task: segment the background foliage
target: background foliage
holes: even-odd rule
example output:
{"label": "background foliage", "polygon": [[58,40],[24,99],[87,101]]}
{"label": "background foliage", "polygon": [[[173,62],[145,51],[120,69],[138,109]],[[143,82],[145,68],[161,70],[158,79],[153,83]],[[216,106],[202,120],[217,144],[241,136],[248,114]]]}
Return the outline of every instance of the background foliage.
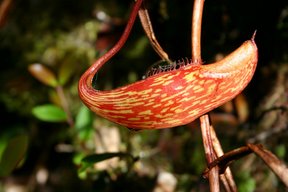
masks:
{"label": "background foliage", "polygon": [[[0,61],[2,69],[0,73],[0,179],[0,191],[6,191],[16,187],[20,191],[165,191],[164,186],[170,186],[177,191],[208,191],[208,183],[201,176],[205,163],[198,121],[188,125],[171,129],[134,132],[109,122],[93,114],[82,105],[77,92],[77,84],[80,76],[98,56],[102,54],[116,42],[124,28],[130,9],[132,1],[101,0],[71,1],[64,0],[58,1],[13,0],[4,23],[0,29]],[[208,63],[230,52],[251,36],[257,30],[256,41],[259,48],[259,62],[255,76],[245,91],[235,100],[212,112],[211,117],[225,151],[241,146],[247,142],[261,143],[287,162],[287,90],[288,54],[287,50],[288,38],[288,2],[279,0],[274,1],[222,0],[214,1],[206,0],[204,9],[202,42],[204,63]],[[191,27],[192,1],[162,0],[146,2],[158,40],[173,60],[191,57],[190,32]],[[125,47],[97,75],[96,86],[100,89],[109,89],[141,79],[147,68],[159,59],[152,49],[138,21]],[[253,154],[231,165],[239,191],[285,191],[284,187],[269,169]],[[92,165],[97,161],[114,156],[121,157],[108,162]],[[100,157],[95,155],[82,160],[86,155],[113,152]]]}

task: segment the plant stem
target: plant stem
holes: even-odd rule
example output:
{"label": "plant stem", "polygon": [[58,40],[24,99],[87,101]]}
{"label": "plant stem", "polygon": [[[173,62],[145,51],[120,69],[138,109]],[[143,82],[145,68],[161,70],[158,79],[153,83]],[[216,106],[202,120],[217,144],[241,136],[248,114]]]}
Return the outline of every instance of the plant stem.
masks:
{"label": "plant stem", "polygon": [[248,147],[266,163],[266,164],[275,174],[285,185],[287,188],[288,186],[288,178],[287,171],[288,173],[288,168],[283,161],[282,161],[270,151],[264,148],[263,146],[259,145],[251,144],[247,144]]}
{"label": "plant stem", "polygon": [[[216,156],[214,152],[213,147],[211,133],[210,127],[209,116],[208,115],[204,115],[200,117],[201,124],[201,128],[203,143],[205,152],[206,160],[208,165],[214,161],[215,159],[216,161]],[[216,192],[220,191],[219,176],[219,170],[218,166],[215,166],[209,170],[208,175],[210,186],[210,191],[212,192]]]}
{"label": "plant stem", "polygon": [[198,62],[202,60],[201,57],[201,35],[202,19],[204,3],[204,0],[194,0],[193,12],[192,19],[192,29],[191,36],[192,54],[192,61],[194,62]]}
{"label": "plant stem", "polygon": [[139,17],[143,28],[152,46],[158,55],[164,60],[170,63],[172,63],[172,60],[171,62],[167,53],[166,53],[158,42],[154,33],[154,32],[149,15],[148,11],[142,3],[140,10],[138,12]]}
{"label": "plant stem", "polygon": [[0,28],[2,28],[3,27],[5,23],[9,12],[12,6],[13,1],[11,0],[3,0],[0,5]]}
{"label": "plant stem", "polygon": [[[202,19],[204,3],[204,0],[194,0],[193,12],[192,19],[192,31],[191,35],[192,57],[192,61],[195,63],[202,63],[201,52],[201,35]],[[215,133],[213,127],[210,125],[209,116],[208,114],[200,117],[201,125],[201,129],[203,142],[207,163],[209,164],[217,158],[214,148],[219,149],[223,152],[220,144]],[[220,191],[219,176],[219,170],[218,165],[209,170],[208,176],[210,185],[210,191],[215,192]],[[230,180],[224,177],[223,181],[225,187],[226,185],[233,185]],[[215,141],[218,141],[218,143],[214,144]],[[213,139],[211,138],[213,133]],[[232,178],[229,175],[228,178]],[[232,180],[233,182],[233,177]]]}
{"label": "plant stem", "polygon": [[127,23],[123,33],[117,43],[107,52],[95,61],[90,67],[82,76],[80,80],[80,82],[85,82],[81,88],[81,89],[86,90],[91,88],[92,84],[91,83],[93,78],[99,69],[116,54],[117,54],[126,42],[129,36],[135,21],[138,14],[138,12],[141,7],[143,0],[137,0],[134,5],[129,17],[129,19]]}
{"label": "plant stem", "polygon": [[[228,166],[225,170],[224,174],[220,175],[220,179],[224,186],[226,191],[229,192],[237,192],[237,188],[234,180],[233,177],[231,170]],[[224,153],[220,143],[218,139],[215,131],[213,126],[211,125],[210,127],[212,140],[213,146],[213,148],[215,152],[217,157],[220,157],[224,155]]]}
{"label": "plant stem", "polygon": [[67,116],[67,122],[71,128],[74,127],[74,121],[72,117],[71,113],[69,109],[69,107],[66,96],[65,95],[64,91],[62,86],[57,86],[56,89],[56,91],[60,99],[61,104]]}

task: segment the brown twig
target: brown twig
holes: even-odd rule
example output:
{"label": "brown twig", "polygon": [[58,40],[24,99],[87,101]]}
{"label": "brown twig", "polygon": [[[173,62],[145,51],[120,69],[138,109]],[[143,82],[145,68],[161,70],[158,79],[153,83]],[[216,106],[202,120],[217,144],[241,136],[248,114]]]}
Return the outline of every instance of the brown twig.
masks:
{"label": "brown twig", "polygon": [[[201,124],[201,129],[206,158],[208,164],[215,160],[219,156],[223,155],[223,151],[214,129],[209,120],[209,115],[205,115],[200,118]],[[192,19],[192,32],[191,36],[192,50],[192,62],[202,63],[201,52],[201,35],[202,19],[204,3],[204,0],[195,0],[194,3]],[[229,168],[225,170],[224,175],[221,175],[220,178],[227,192],[236,192],[237,188],[233,178],[231,170]],[[218,170],[218,165],[209,170],[208,176],[210,184],[210,191],[218,191],[220,190]]]}
{"label": "brown twig", "polygon": [[270,151],[264,148],[262,145],[258,144],[250,144],[248,143],[247,145],[233,150],[226,153],[209,164],[205,171],[203,172],[203,176],[205,177],[209,177],[210,175],[209,174],[211,170],[215,167],[219,167],[219,174],[225,174],[229,165],[230,164],[234,161],[252,153],[254,153],[262,159],[266,164],[285,185],[287,188],[288,186],[288,177],[287,173],[288,169],[287,165],[283,162]]}
{"label": "brown twig", "polygon": [[155,35],[154,36],[154,31],[151,22],[148,12],[149,11],[145,8],[144,4],[142,4],[140,9],[138,12],[139,17],[143,28],[152,46],[158,55],[164,60],[170,63],[172,63],[172,60],[171,62],[167,53],[166,53],[158,42]]}
{"label": "brown twig", "polygon": [[13,0],[3,0],[0,5],[0,28],[4,26],[6,19],[10,9],[11,9],[12,1]]}
{"label": "brown twig", "polygon": [[[204,0],[195,0],[194,2],[192,20],[192,31],[191,35],[192,51],[192,61],[195,62],[199,62],[199,60],[201,64],[201,36],[202,16],[204,4]],[[215,153],[214,153],[212,141],[210,129],[210,124],[209,117],[208,115],[204,115],[200,117],[201,125],[201,129],[203,142],[206,158],[208,164],[215,160]],[[218,167],[216,166],[209,170],[208,176],[210,185],[210,190],[211,192],[215,192],[220,191],[220,190]]]}
{"label": "brown twig", "polygon": [[[201,129],[203,142],[205,153],[206,158],[207,162],[208,165],[213,162],[216,158],[213,148],[211,135],[210,128],[209,116],[208,115],[204,115],[200,117],[201,125]],[[210,191],[212,192],[216,192],[220,191],[219,176],[219,170],[218,166],[214,166],[208,171],[208,175],[210,186]]]}
{"label": "brown twig", "polygon": [[[236,192],[238,191],[234,180],[233,177],[231,170],[229,167],[227,167],[222,175],[220,175],[220,179],[224,186],[226,191],[229,192]],[[220,143],[218,139],[215,131],[212,125],[210,127],[212,140],[213,146],[213,148],[215,152],[217,157],[220,157],[224,155],[224,153]]]}
{"label": "brown twig", "polygon": [[191,35],[192,53],[192,61],[196,63],[202,60],[201,55],[201,37],[202,19],[204,3],[204,0],[194,0],[193,12],[192,19],[192,31]]}
{"label": "brown twig", "polygon": [[247,144],[248,147],[265,162],[268,167],[272,170],[285,185],[287,188],[288,186],[288,176],[287,171],[288,173],[288,167],[279,159],[271,152],[266,149],[264,149],[262,145]]}
{"label": "brown twig", "polygon": [[[233,150],[226,153],[209,164],[207,169],[203,172],[204,177],[208,177],[206,176],[210,169],[217,166],[218,168],[219,166],[219,174],[224,174],[227,168],[232,162],[245,156],[252,153],[253,152],[250,148],[249,145],[247,145]],[[258,144],[257,146],[259,146]]]}

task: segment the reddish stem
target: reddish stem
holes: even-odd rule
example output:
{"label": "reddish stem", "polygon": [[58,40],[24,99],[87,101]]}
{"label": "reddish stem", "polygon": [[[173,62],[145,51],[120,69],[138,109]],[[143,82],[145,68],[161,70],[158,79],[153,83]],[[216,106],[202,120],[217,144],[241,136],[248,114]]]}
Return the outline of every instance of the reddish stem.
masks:
{"label": "reddish stem", "polygon": [[192,20],[192,32],[191,36],[192,50],[192,61],[196,63],[200,62],[201,64],[201,35],[202,19],[204,3],[204,0],[195,0],[194,2]]}
{"label": "reddish stem", "polygon": [[[196,63],[201,63],[201,35],[202,19],[204,3],[204,0],[194,0],[193,12],[192,19],[192,32],[191,36],[192,50],[192,61]],[[211,135],[211,128],[210,124],[209,115],[204,115],[200,117],[201,125],[201,129],[204,148],[206,156],[207,163],[209,164],[216,159],[216,155],[213,148],[213,143]],[[210,191],[212,192],[216,192],[220,190],[219,178],[218,169],[220,169],[216,166],[210,170],[208,174],[209,175]]]}
{"label": "reddish stem", "polygon": [[[208,115],[204,115],[200,117],[201,125],[201,129],[203,142],[205,153],[206,158],[207,162],[208,165],[213,162],[216,158],[216,156],[213,149],[213,145],[212,140],[210,126],[209,117]],[[218,166],[215,166],[211,169],[209,169],[208,175],[210,186],[210,191],[213,192],[218,192],[220,188],[219,181],[219,170]]]}
{"label": "reddish stem", "polygon": [[132,28],[136,18],[139,10],[143,1],[144,0],[137,0],[130,14],[130,16],[125,29],[122,35],[119,40],[111,49],[98,59],[96,61],[85,73],[81,78],[79,82],[84,81],[85,81],[86,86],[90,87],[91,89],[92,83],[92,79],[97,71],[99,69],[109,60],[117,53],[118,53],[125,43],[130,34]]}

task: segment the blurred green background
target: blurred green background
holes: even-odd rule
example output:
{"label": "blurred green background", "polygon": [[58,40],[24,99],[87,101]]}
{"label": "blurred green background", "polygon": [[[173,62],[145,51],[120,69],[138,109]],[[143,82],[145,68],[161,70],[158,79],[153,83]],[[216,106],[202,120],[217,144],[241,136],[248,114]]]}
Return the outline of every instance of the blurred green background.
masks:
{"label": "blurred green background", "polygon": [[[82,73],[101,55],[114,45],[124,29],[133,1],[129,0],[88,0],[84,1],[70,0],[49,1],[45,0],[1,0],[0,35],[0,158],[0,191],[14,192],[39,191],[43,192],[66,191],[152,191],[156,192],[167,191],[209,191],[208,183],[201,175],[205,167],[205,160],[198,120],[188,125],[170,129],[135,132],[107,121],[93,114],[83,105],[78,97],[77,84]],[[234,100],[211,112],[211,118],[225,151],[239,147],[248,142],[261,143],[283,160],[288,162],[287,148],[288,62],[288,1],[233,0],[206,0],[204,7],[202,41],[202,55],[204,63],[210,63],[232,51],[251,36],[257,29],[256,42],[259,48],[259,62],[254,78],[242,94]],[[172,60],[191,57],[191,19],[193,2],[181,0],[152,0],[146,2],[157,38]],[[149,44],[138,19],[124,48],[110,61],[101,70],[97,75],[96,86],[100,89],[110,89],[139,80],[150,66],[160,60]],[[285,187],[256,155],[250,155],[232,164],[231,168],[240,191],[286,191]],[[93,163],[109,157],[92,156],[86,161],[81,160],[88,155],[104,153],[105,152],[122,152],[111,155],[121,157],[93,165]]]}

